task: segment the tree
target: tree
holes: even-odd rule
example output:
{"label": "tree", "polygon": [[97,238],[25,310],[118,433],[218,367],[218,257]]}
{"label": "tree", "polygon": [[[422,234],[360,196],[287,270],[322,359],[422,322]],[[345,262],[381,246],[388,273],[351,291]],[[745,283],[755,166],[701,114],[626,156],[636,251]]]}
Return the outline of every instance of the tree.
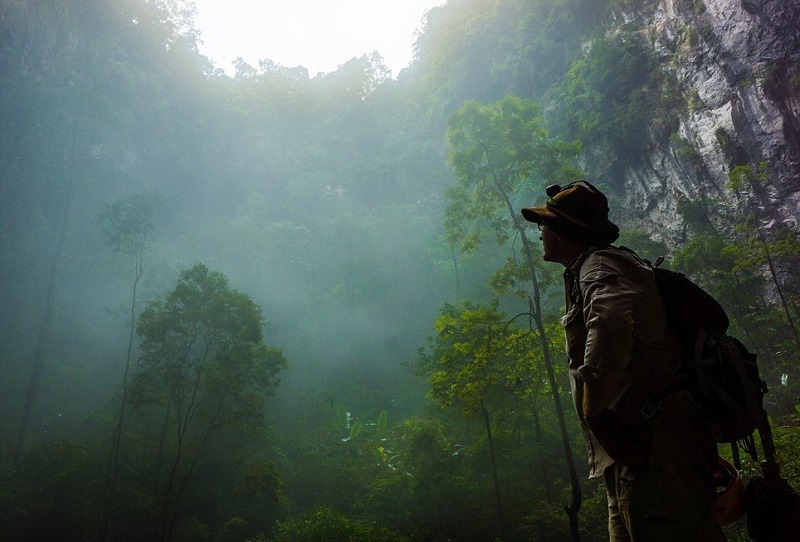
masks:
{"label": "tree", "polygon": [[[800,239],[796,233],[786,228],[775,227],[774,219],[763,225],[754,213],[748,213],[743,227],[738,228],[744,234],[747,247],[739,253],[739,261],[744,268],[759,265],[766,267],[793,337],[795,351],[800,350],[800,333],[794,319],[797,315],[795,306],[795,317],[790,309],[792,302],[784,292],[785,287],[780,277],[778,259],[797,259],[800,254]],[[755,192],[762,192],[769,178],[770,172],[766,162],[758,165],[738,166],[731,171],[729,188],[740,198],[739,192],[749,188]],[[778,243],[772,243],[765,232],[766,228],[777,231]],[[775,237],[775,232],[770,232]]]}
{"label": "tree", "polygon": [[13,459],[15,469],[19,469],[30,419],[37,397],[45,354],[45,349],[50,333],[56,295],[56,280],[60,265],[69,221],[75,183],[75,154],[76,136],[73,130],[66,184],[66,193],[60,215],[59,232],[50,268],[46,299],[31,365],[31,371]]}
{"label": "tree", "polygon": [[168,475],[162,493],[161,540],[169,540],[186,499],[187,483],[211,434],[224,428],[258,424],[263,418],[264,395],[270,395],[278,383],[276,375],[287,364],[281,350],[262,344],[264,320],[260,308],[245,294],[230,288],[224,275],[198,264],[181,274],[176,286],[164,300],[149,303],[138,319],[136,330],[141,339],[140,371],[135,375],[130,401],[135,408],[150,406],[160,407],[164,416],[164,427],[173,430],[171,439],[162,436],[162,449],[170,446],[172,453]]}
{"label": "tree", "polygon": [[152,218],[157,200],[151,195],[142,194],[121,199],[109,204],[99,218],[107,242],[114,252],[134,257],[134,276],[131,295],[129,337],[121,390],[120,406],[113,435],[107,475],[105,504],[100,526],[100,539],[104,538],[108,524],[118,472],[119,454],[129,390],[128,382],[129,378],[135,332],[137,287],[142,276],[144,251],[148,243],[153,225]]}
{"label": "tree", "polygon": [[450,305],[445,306],[435,323],[436,336],[430,338],[431,348],[429,353],[421,355],[419,366],[430,372],[429,381],[431,395],[439,401],[442,407],[456,406],[467,416],[481,416],[489,446],[495,492],[495,499],[502,538],[506,538],[503,509],[499,484],[496,455],[489,409],[493,406],[500,408],[515,396],[525,398],[529,389],[526,385],[531,374],[536,373],[536,359],[532,335],[516,327],[507,324],[507,317],[496,310],[496,306],[482,307],[468,303],[462,310]]}
{"label": "tree", "polygon": [[526,233],[525,223],[511,198],[534,177],[542,183],[578,179],[579,171],[569,165],[581,149],[578,143],[569,143],[551,138],[543,124],[538,104],[511,95],[488,106],[469,100],[450,118],[447,135],[451,146],[450,161],[460,182],[449,191],[452,202],[445,211],[445,224],[450,241],[466,251],[474,250],[481,241],[487,228],[502,245],[516,232],[522,242],[524,263],[532,289],[529,299],[530,316],[535,325],[550,383],[572,485],[572,502],[567,509],[573,539],[579,539],[577,516],[580,506],[581,494],[550,352],[550,346],[542,313],[540,288],[531,245]]}

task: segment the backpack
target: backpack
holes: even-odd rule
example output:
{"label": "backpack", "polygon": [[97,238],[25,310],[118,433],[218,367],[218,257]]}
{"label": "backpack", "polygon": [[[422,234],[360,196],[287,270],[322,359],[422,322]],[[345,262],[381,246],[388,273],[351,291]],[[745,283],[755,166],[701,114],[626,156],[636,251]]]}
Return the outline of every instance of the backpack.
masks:
{"label": "backpack", "polygon": [[756,542],[800,542],[800,496],[781,475],[771,428],[763,403],[767,388],[759,373],[756,358],[738,339],[728,336],[729,319],[721,305],[707,292],[682,273],[661,268],[662,256],[652,264],[625,247],[619,247],[635,256],[653,270],[669,322],[676,330],[680,338],[683,356],[676,373],[676,381],[669,389],[688,389],[699,404],[704,417],[713,424],[717,442],[729,442],[737,469],[741,469],[738,441],[754,461],[758,461],[754,433],[758,431],[765,458],[760,462],[761,474],[753,475],[747,485],[744,498],[746,507],[748,536]]}
{"label": "backpack", "polygon": [[651,263],[625,247],[619,247],[635,256],[653,270],[669,322],[677,331],[681,345],[682,360],[677,369],[671,389],[688,389],[699,405],[704,418],[711,422],[717,442],[731,442],[751,438],[755,430],[766,420],[763,407],[763,398],[768,389],[760,376],[755,356],[738,339],[728,336],[729,318],[718,301],[684,274],[660,267],[663,257]]}

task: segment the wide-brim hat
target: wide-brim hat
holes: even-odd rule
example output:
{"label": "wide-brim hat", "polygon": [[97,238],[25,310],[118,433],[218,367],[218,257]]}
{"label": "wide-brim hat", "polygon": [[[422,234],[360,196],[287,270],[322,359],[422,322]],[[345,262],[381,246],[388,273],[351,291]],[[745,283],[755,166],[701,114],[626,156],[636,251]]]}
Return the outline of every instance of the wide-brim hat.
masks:
{"label": "wide-brim hat", "polygon": [[547,188],[548,199],[544,206],[524,208],[520,211],[526,220],[551,227],[559,236],[569,239],[588,242],[592,244],[610,244],[619,237],[619,228],[608,219],[608,202],[606,196],[590,183],[586,181],[578,181],[563,187],[554,184]]}

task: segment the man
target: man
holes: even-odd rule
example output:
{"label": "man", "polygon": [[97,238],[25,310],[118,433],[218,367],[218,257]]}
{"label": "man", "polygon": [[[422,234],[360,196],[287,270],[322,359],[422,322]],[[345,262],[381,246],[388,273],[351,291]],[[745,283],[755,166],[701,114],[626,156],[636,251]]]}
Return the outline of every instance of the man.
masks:
{"label": "man", "polygon": [[609,245],[619,237],[618,227],[608,219],[608,199],[589,182],[581,181],[564,186],[548,186],[546,206],[521,209],[525,219],[540,225],[544,261],[560,263],[565,267],[566,315],[562,320],[566,334],[570,376],[574,401],[587,443],[590,478],[604,477],[608,496],[609,532],[611,541],[719,541],[725,539],[715,520],[713,506],[715,492],[712,473],[717,458],[716,441],[697,414],[696,407],[687,391],[669,392],[672,374],[680,359],[678,340],[668,323],[653,271],[633,253]]}

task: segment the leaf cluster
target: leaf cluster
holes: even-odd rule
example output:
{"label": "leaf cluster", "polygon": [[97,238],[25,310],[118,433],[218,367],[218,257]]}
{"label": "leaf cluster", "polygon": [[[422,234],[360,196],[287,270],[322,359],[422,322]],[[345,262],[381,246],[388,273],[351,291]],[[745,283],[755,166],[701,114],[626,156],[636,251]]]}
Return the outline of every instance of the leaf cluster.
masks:
{"label": "leaf cluster", "polygon": [[497,242],[502,245],[509,239],[512,225],[517,227],[517,210],[511,202],[512,195],[535,178],[538,183],[572,180],[580,176],[579,171],[570,165],[580,151],[579,142],[565,142],[551,137],[543,122],[540,107],[536,102],[509,95],[499,101],[485,105],[475,101],[468,101],[449,119],[447,136],[450,144],[449,162],[459,180],[458,184],[447,191],[451,201],[445,211],[444,220],[449,242],[467,252],[474,251],[481,240],[484,228],[493,233]]}
{"label": "leaf cluster", "polygon": [[503,397],[526,394],[528,384],[532,376],[541,372],[539,355],[532,334],[510,323],[506,315],[498,311],[496,305],[482,306],[467,302],[462,308],[447,304],[442,310],[434,325],[437,334],[429,340],[429,350],[421,353],[418,369],[429,373],[429,394],[439,401],[441,407],[458,406],[465,414],[472,415],[478,412],[481,405],[502,401]]}
{"label": "leaf cluster", "polygon": [[[271,393],[278,381],[276,375],[287,363],[279,349],[264,345],[262,341],[264,320],[259,307],[245,294],[229,288],[227,279],[221,273],[211,271],[201,263],[182,273],[176,286],[163,301],[153,301],[143,310],[137,322],[136,330],[141,339],[140,369],[136,376],[131,400],[134,405],[154,403],[170,403],[180,405],[200,399],[203,405],[218,407],[224,403],[229,422],[236,420],[256,420],[261,416],[262,395]],[[207,416],[218,416],[220,411],[200,410]]]}
{"label": "leaf cluster", "polygon": [[296,517],[277,523],[274,536],[264,539],[264,542],[294,542],[298,541],[317,542],[359,542],[367,540],[377,542],[405,542],[410,539],[403,535],[364,521],[350,518],[330,506],[316,506],[309,511]]}
{"label": "leaf cluster", "polygon": [[661,119],[675,118],[664,113],[677,107],[681,98],[675,91],[676,86],[658,66],[653,53],[640,36],[632,33],[621,33],[614,36],[599,36],[594,38],[585,56],[575,61],[570,68],[552,116],[558,132],[565,136],[580,139],[588,149],[594,149],[593,153],[608,163],[636,160],[645,153],[650,128],[655,128],[658,136],[663,137],[675,131],[676,126],[659,126]]}
{"label": "leaf cluster", "polygon": [[124,198],[105,204],[105,209],[98,219],[107,243],[114,252],[130,255],[134,255],[141,251],[146,245],[153,229],[153,218],[160,205],[159,199],[154,194],[140,194]]}

